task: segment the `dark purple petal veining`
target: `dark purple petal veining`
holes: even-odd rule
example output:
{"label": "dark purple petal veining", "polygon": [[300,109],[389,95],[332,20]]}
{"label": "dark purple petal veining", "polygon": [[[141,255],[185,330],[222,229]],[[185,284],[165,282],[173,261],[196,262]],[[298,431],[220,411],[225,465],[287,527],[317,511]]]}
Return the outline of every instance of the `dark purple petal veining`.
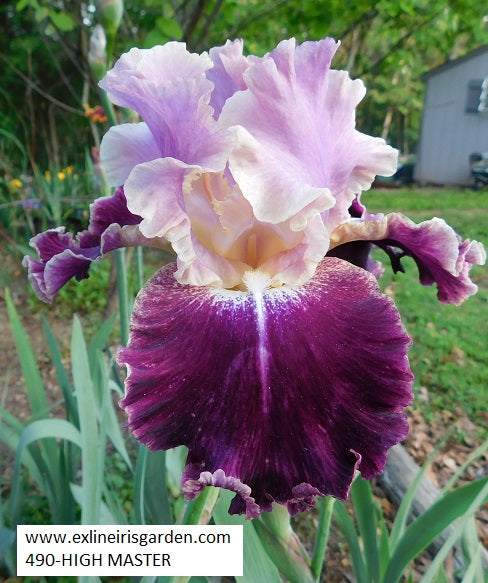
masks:
{"label": "dark purple petal veining", "polygon": [[134,308],[129,345],[119,354],[119,362],[128,366],[127,392],[121,403],[129,414],[129,425],[138,440],[154,450],[184,445],[190,449],[182,487],[191,498],[207,484],[222,486],[237,492],[229,511],[252,517],[271,508],[272,501],[286,504],[291,514],[313,506],[316,494],[346,498],[356,467],[364,477],[372,477],[382,471],[388,448],[402,440],[408,428],[403,408],[411,402],[412,379],[406,354],[410,343],[393,302],[381,293],[372,274],[337,258],[325,258],[312,280],[297,288],[276,288],[254,293],[180,285],[174,278],[175,265],[164,268],[141,291]]}

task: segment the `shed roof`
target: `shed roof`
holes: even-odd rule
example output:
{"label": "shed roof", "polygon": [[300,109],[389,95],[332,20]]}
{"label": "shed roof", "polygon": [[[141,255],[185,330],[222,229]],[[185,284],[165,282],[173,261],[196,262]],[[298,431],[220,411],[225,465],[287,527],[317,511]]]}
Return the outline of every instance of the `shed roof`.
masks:
{"label": "shed roof", "polygon": [[426,80],[448,69],[458,65],[465,61],[467,61],[472,58],[486,52],[488,53],[488,44],[479,47],[476,49],[461,57],[447,61],[447,62],[429,71],[422,75],[422,79]]}

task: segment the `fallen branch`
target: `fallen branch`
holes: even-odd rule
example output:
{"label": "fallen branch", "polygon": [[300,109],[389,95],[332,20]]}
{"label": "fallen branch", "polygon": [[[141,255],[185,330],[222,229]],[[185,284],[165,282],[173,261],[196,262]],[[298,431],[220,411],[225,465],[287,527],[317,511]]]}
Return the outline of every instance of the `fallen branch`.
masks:
{"label": "fallen branch", "polygon": [[[390,449],[384,472],[378,479],[381,486],[394,503],[399,504],[405,495],[406,491],[417,475],[420,469],[416,463],[404,447],[399,444]],[[410,518],[414,519],[428,510],[439,497],[441,491],[431,479],[424,475],[417,488],[410,512]],[[431,544],[432,554],[439,550],[452,531],[455,526],[451,525]],[[462,567],[462,559],[461,544],[457,543],[454,547],[456,551],[455,556],[456,566]],[[482,549],[482,559],[484,564],[488,566],[488,550]]]}

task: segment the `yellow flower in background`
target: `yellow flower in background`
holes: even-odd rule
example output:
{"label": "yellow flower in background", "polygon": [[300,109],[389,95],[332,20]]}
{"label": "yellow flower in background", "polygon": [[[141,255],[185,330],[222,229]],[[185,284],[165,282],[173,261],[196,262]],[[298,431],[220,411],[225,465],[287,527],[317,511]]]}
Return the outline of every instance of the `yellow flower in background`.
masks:
{"label": "yellow flower in background", "polygon": [[64,169],[67,175],[72,175],[73,173],[74,168],[71,164]]}
{"label": "yellow flower in background", "polygon": [[44,173],[45,178],[49,181],[51,180],[51,174],[49,170],[46,170]]}
{"label": "yellow flower in background", "polygon": [[66,177],[66,173],[63,171],[59,171],[57,174],[57,176],[60,181],[64,181]]}
{"label": "yellow flower in background", "polygon": [[11,187],[17,189],[21,187],[22,187],[23,184],[21,180],[17,178],[13,178],[9,183]]}

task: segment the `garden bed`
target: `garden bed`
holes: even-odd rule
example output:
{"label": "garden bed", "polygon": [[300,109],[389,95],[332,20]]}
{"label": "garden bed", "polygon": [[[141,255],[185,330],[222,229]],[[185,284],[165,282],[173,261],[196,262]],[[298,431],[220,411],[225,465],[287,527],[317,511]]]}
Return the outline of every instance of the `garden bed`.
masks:
{"label": "garden bed", "polygon": [[[394,297],[408,330],[414,341],[411,353],[412,368],[416,375],[415,403],[409,410],[411,430],[404,446],[419,465],[423,464],[449,427],[454,427],[453,433],[437,454],[427,474],[439,488],[443,486],[457,469],[485,438],[488,418],[485,388],[488,384],[488,351],[482,327],[487,318],[488,292],[488,279],[482,267],[474,271],[473,279],[480,287],[479,293],[458,308],[439,304],[435,296],[435,289],[421,287],[416,282],[417,273],[413,262],[406,260],[407,273],[392,275],[387,270],[381,282],[385,292]],[[74,304],[62,298],[49,306],[41,306],[33,297],[20,264],[21,258],[6,241],[2,239],[0,246],[3,287],[8,286],[35,351],[54,414],[60,414],[61,396],[49,357],[43,332],[40,313],[44,311],[52,329],[67,354],[72,325],[71,312]],[[402,211],[417,222],[436,215],[444,217],[462,235],[488,243],[482,227],[488,223],[488,203],[483,193],[445,190],[419,191],[415,190],[391,191],[382,190],[366,194],[364,199],[370,211]],[[3,406],[22,422],[31,415],[4,301],[0,305],[0,325],[4,332],[0,338],[0,368],[3,372]],[[352,580],[349,560],[343,544],[333,533],[329,550],[331,555],[325,580],[329,582]],[[464,483],[487,474],[488,458],[486,454],[468,468],[459,483]],[[96,298],[103,293],[109,277],[104,272],[102,286],[95,280],[97,273],[82,285],[80,296],[91,294]],[[100,310],[106,308],[106,301],[92,301],[82,316],[89,327],[100,318]],[[393,517],[395,508],[379,485],[375,484],[375,493],[385,514]],[[488,544],[488,514],[486,510],[478,515],[479,532],[484,543]],[[1,448],[2,465],[0,473],[5,479],[11,472],[13,456]],[[299,529],[313,529],[318,516],[299,517]],[[422,572],[428,561],[417,564],[417,574]],[[4,480],[2,487],[5,494],[7,486]]]}

